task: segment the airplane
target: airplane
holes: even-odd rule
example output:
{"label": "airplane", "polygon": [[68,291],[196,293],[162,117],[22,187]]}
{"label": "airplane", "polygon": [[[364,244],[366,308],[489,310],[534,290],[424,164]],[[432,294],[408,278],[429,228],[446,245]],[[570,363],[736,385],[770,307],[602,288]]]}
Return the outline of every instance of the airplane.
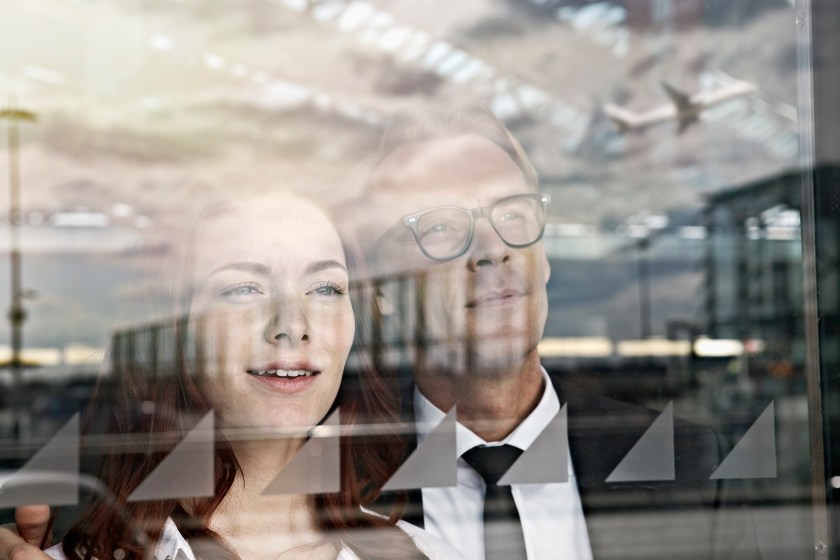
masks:
{"label": "airplane", "polygon": [[662,86],[671,101],[671,105],[663,106],[644,112],[637,112],[609,103],[604,105],[603,110],[618,128],[620,133],[625,133],[631,130],[640,130],[670,120],[678,120],[678,134],[682,134],[691,124],[698,122],[701,114],[706,109],[732,99],[746,95],[756,91],[756,87],[752,84],[745,82],[736,82],[709,92],[701,92],[691,95],[687,94],[666,82],[662,82]]}

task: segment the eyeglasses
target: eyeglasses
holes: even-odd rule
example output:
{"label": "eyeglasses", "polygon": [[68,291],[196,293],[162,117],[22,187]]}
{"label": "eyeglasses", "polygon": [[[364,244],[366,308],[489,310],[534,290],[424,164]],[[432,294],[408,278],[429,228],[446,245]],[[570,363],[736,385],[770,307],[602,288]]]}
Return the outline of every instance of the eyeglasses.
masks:
{"label": "eyeglasses", "polygon": [[400,225],[407,227],[411,230],[420,249],[428,258],[439,261],[447,261],[463,255],[468,249],[473,239],[475,220],[480,217],[486,217],[495,231],[506,245],[513,248],[522,248],[534,244],[542,238],[544,232],[546,206],[551,200],[548,194],[528,193],[514,195],[503,198],[488,206],[470,209],[453,206],[435,207],[405,216]]}

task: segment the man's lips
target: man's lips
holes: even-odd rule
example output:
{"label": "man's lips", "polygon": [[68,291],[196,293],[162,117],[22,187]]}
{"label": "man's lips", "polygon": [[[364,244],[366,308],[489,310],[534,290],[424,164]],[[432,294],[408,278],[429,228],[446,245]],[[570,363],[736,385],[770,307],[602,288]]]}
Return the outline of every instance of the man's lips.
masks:
{"label": "man's lips", "polygon": [[512,289],[507,289],[503,290],[497,290],[485,292],[469,301],[465,307],[468,308],[479,308],[501,306],[514,302],[526,295],[523,291]]}

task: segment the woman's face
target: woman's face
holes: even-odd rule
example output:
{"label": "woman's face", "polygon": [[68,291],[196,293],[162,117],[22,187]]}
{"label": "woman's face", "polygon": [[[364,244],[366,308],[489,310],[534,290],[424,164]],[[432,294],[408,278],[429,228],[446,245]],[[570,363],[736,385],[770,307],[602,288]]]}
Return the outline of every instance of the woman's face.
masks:
{"label": "woman's face", "polygon": [[354,319],[348,292],[348,276],[343,248],[336,230],[326,216],[311,203],[288,195],[247,200],[219,213],[202,224],[196,236],[194,296],[190,306],[190,336],[201,343],[203,361],[201,386],[225,427],[272,428],[309,428],[325,417],[336,397],[353,337]]}

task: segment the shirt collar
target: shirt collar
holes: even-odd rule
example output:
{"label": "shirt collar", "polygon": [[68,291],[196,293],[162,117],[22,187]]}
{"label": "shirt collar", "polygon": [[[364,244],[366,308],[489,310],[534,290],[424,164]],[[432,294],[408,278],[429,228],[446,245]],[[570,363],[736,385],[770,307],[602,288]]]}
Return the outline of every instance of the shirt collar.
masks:
{"label": "shirt collar", "polygon": [[[180,532],[173,520],[171,518],[167,518],[159,541],[155,550],[155,560],[197,560],[189,544]],[[336,560],[359,560],[359,557],[343,543]]]}
{"label": "shirt collar", "polygon": [[155,560],[196,560],[189,544],[180,532],[172,519],[168,518],[165,522],[161,536],[155,550]]}
{"label": "shirt collar", "polygon": [[[456,443],[457,453],[459,457],[468,450],[480,445],[495,445],[508,444],[526,451],[543,431],[560,410],[560,401],[544,368],[541,368],[544,388],[539,402],[533,411],[506,437],[502,440],[497,442],[488,442],[458,422],[456,428]],[[414,405],[418,444],[442,421],[446,414],[429,401],[415,385],[414,396]]]}

